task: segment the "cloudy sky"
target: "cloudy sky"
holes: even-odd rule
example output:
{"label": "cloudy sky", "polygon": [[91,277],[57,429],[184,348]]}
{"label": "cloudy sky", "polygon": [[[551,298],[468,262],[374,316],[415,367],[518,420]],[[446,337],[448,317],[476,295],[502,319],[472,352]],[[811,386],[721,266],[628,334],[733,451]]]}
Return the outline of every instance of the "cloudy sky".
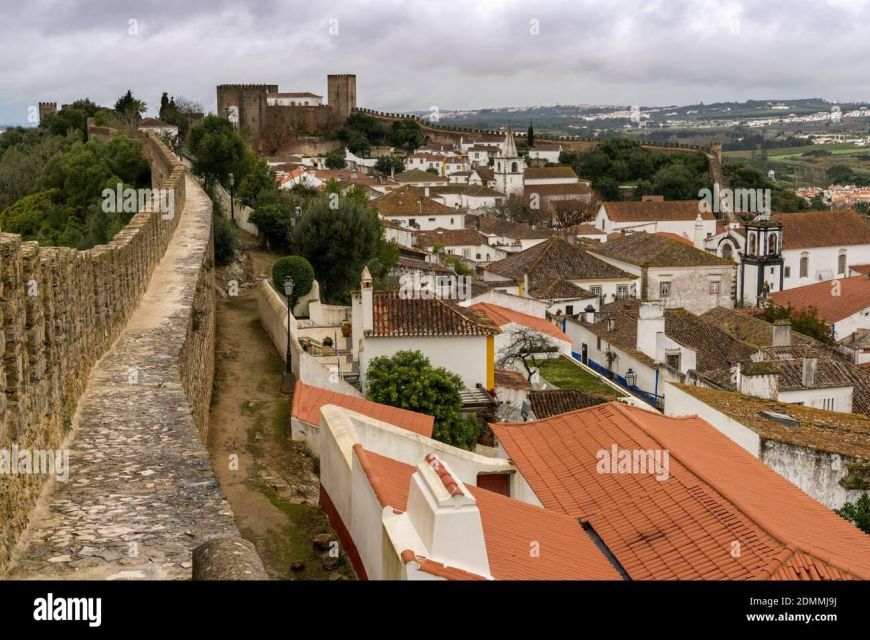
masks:
{"label": "cloudy sky", "polygon": [[214,109],[217,83],[278,83],[283,91],[310,91],[325,95],[327,73],[356,73],[359,105],[391,110],[471,108],[580,103],[661,105],[730,100],[817,97],[843,101],[870,100],[870,0],[351,0],[332,2],[325,0],[185,0],[181,2],[152,0],[0,0],[0,123],[27,122],[28,108],[42,100],[65,102],[86,96],[108,105],[129,87],[154,110],[162,91],[200,101],[208,111]]}

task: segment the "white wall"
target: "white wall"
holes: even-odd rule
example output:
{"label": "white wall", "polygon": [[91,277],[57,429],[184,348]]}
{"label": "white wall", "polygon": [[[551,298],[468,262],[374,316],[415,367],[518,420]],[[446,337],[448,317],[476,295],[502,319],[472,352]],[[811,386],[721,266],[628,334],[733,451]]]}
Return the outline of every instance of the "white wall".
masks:
{"label": "white wall", "polygon": [[[343,394],[358,397],[362,396],[358,390],[322,365],[313,357],[301,349],[298,340],[298,329],[296,319],[291,317],[291,369],[297,379],[307,384],[336,391]],[[258,288],[257,297],[260,321],[282,359],[286,364],[288,314],[285,301],[274,289],[268,280],[264,279]]]}
{"label": "white wall", "polygon": [[[629,222],[613,221],[606,215],[604,205],[598,209],[594,223],[596,227],[609,233],[623,228],[652,233],[664,232],[673,233],[693,241],[695,230],[695,220],[659,220],[647,222],[639,222],[633,221]],[[703,222],[703,234],[705,238],[716,233],[716,220],[705,220]]]}
{"label": "white wall", "polygon": [[249,217],[253,213],[253,209],[244,205],[237,201],[231,210],[231,201],[229,193],[223,189],[221,185],[215,184],[215,192],[227,218],[234,216],[236,226],[253,235],[258,236],[258,227],[249,221]]}
{"label": "white wall", "polygon": [[[857,265],[870,264],[870,244],[837,247],[818,247],[806,249],[789,249],[782,252],[785,267],[790,268],[790,276],[784,278],[783,289],[790,289],[815,283],[821,280],[830,280],[837,276],[838,259],[841,249],[845,249],[846,253],[847,276],[851,265]],[[809,258],[808,275],[805,279],[800,277],[800,261],[801,255],[806,252]]]}
{"label": "white wall", "polygon": [[837,341],[847,337],[859,329],[870,329],[870,307],[867,307],[837,322],[833,325],[835,334],[833,335]]}
{"label": "white wall", "polygon": [[671,384],[666,383],[664,409],[665,416],[697,416],[706,421],[723,434],[757,458],[760,456],[761,446],[761,440],[756,432]]}
{"label": "white wall", "polygon": [[372,358],[380,356],[391,356],[400,350],[418,350],[428,357],[434,367],[442,367],[459,375],[467,388],[474,389],[478,383],[486,387],[487,377],[486,336],[443,336],[441,337],[364,337],[364,350],[359,353],[360,371],[360,379],[365,384],[365,373]]}
{"label": "white wall", "polygon": [[[806,389],[778,393],[777,401],[787,403],[800,403],[809,407],[844,413],[851,413],[853,404],[853,387],[848,387],[817,389]],[[826,407],[826,401],[833,401],[833,409],[829,403]]]}
{"label": "white wall", "polygon": [[382,217],[405,227],[410,227],[412,219],[419,226],[421,230],[433,230],[438,228],[451,229],[463,229],[465,226],[465,217],[463,213],[457,211],[448,214],[444,213],[434,214],[381,215]]}

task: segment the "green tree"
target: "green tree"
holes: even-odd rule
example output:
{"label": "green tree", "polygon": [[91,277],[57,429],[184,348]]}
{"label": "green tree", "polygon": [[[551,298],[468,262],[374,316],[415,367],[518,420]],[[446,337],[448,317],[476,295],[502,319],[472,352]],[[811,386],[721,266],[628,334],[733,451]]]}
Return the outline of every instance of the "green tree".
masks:
{"label": "green tree", "polygon": [[308,294],[312,289],[314,278],[314,271],[310,262],[301,256],[295,255],[281,258],[275,262],[272,268],[272,275],[273,283],[277,291],[284,294],[284,282],[288,277],[292,279],[294,286],[291,301],[291,308],[295,306],[299,299]]}
{"label": "green tree", "polygon": [[383,156],[378,158],[375,164],[375,169],[384,174],[390,174],[394,172],[395,174],[402,173],[405,169],[404,163],[400,157],[396,156]]}
{"label": "green tree", "polygon": [[371,150],[371,144],[364,134],[354,132],[347,141],[347,147],[350,152],[357,156],[363,157],[368,156]]}
{"label": "green tree", "polygon": [[128,125],[133,126],[140,118],[142,113],[146,111],[147,106],[145,102],[134,97],[131,90],[128,89],[126,93],[117,100],[114,106],[115,111],[124,118]]}
{"label": "green tree", "polygon": [[528,148],[534,148],[534,131],[532,123],[530,123],[528,128],[527,135],[527,144]]}
{"label": "green tree", "polygon": [[813,307],[799,310],[790,306],[780,307],[770,305],[761,313],[761,318],[771,323],[781,319],[789,320],[793,330],[827,344],[833,344],[834,340],[829,327],[818,315],[817,309]]}
{"label": "green tree", "polygon": [[338,148],[327,153],[325,164],[328,169],[344,169],[346,166],[345,154],[343,148]]}
{"label": "green tree", "polygon": [[311,201],[304,210],[301,220],[296,224],[291,233],[291,247],[294,252],[307,258],[312,265],[321,288],[321,296],[331,302],[340,302],[349,300],[350,291],[357,285],[364,266],[378,254],[379,241],[383,236],[383,228],[376,212],[368,203],[361,203],[358,199],[345,197],[332,193],[328,193]]}
{"label": "green tree", "polygon": [[[242,167],[246,152],[246,144],[232,124],[228,119],[210,114],[205,117],[201,123],[191,128],[187,140],[188,149],[193,156],[192,169],[193,173],[203,178],[208,185],[216,182],[228,187],[229,175]],[[236,180],[241,180],[243,176],[235,175]]]}
{"label": "green tree", "polygon": [[246,206],[253,206],[264,192],[278,189],[274,173],[266,161],[257,155],[250,146],[246,145],[243,154],[234,174],[239,177],[237,184],[236,195]]}
{"label": "green tree", "polygon": [[289,247],[290,239],[291,220],[293,215],[293,207],[285,204],[274,203],[260,206],[255,209],[249,217],[249,221],[257,226],[258,230],[264,235],[267,245],[272,251],[284,251]]}
{"label": "green tree", "polygon": [[392,145],[408,152],[412,152],[424,144],[424,139],[421,132],[420,125],[417,121],[408,119],[409,120],[398,120],[394,122],[390,130],[389,137],[389,141]]}
{"label": "green tree", "polygon": [[593,180],[591,184],[592,188],[599,192],[602,200],[613,201],[620,199],[620,194],[619,183],[613,178],[609,176],[606,176]]}
{"label": "green tree", "polygon": [[847,502],[839,509],[834,511],[840,516],[856,525],[859,529],[865,533],[870,534],[870,495],[865,490],[855,502]]}
{"label": "green tree", "polygon": [[434,368],[429,359],[419,351],[398,351],[392,356],[381,356],[371,359],[366,374],[366,396],[373,401],[434,416],[433,437],[438,440],[471,451],[477,442],[480,432],[480,424],[474,415],[463,416],[461,412],[462,404],[460,394],[464,386],[460,376],[441,367]]}

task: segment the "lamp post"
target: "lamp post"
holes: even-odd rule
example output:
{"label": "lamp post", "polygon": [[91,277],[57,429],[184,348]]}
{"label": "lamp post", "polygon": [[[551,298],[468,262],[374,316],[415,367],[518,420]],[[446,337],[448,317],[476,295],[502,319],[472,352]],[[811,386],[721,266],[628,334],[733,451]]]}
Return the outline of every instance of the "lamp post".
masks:
{"label": "lamp post", "polygon": [[291,348],[291,333],[290,326],[292,314],[292,295],[294,287],[294,283],[291,277],[288,276],[284,281],[284,291],[287,298],[288,319],[287,320],[287,340],[286,363],[286,372],[288,376],[292,375],[291,358],[292,351]]}
{"label": "lamp post", "polygon": [[229,179],[231,207],[231,219],[234,223],[235,220],[234,215],[234,184],[235,182],[233,173],[229,173]]}
{"label": "lamp post", "polygon": [[637,380],[637,376],[633,369],[629,368],[626,373],[625,376],[626,381],[629,387],[634,388]]}

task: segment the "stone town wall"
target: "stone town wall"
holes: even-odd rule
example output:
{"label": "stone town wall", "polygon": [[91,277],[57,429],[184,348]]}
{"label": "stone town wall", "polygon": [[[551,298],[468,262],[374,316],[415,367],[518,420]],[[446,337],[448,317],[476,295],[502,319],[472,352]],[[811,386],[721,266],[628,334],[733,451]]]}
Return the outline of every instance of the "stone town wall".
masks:
{"label": "stone town wall", "polygon": [[[150,163],[155,184],[174,192],[176,215],[170,217],[148,211],[139,211],[111,242],[83,251],[57,247],[40,247],[36,242],[23,242],[19,235],[0,233],[0,418],[0,450],[24,449],[39,450],[58,449],[71,427],[73,416],[92,367],[117,339],[148,284],[151,273],[163,255],[186,202],[184,167],[155,136],[142,136],[143,150]],[[6,564],[11,549],[25,525],[47,477],[39,474],[4,474],[0,479],[0,570]],[[199,397],[203,395],[200,383],[192,375],[186,389]]]}

